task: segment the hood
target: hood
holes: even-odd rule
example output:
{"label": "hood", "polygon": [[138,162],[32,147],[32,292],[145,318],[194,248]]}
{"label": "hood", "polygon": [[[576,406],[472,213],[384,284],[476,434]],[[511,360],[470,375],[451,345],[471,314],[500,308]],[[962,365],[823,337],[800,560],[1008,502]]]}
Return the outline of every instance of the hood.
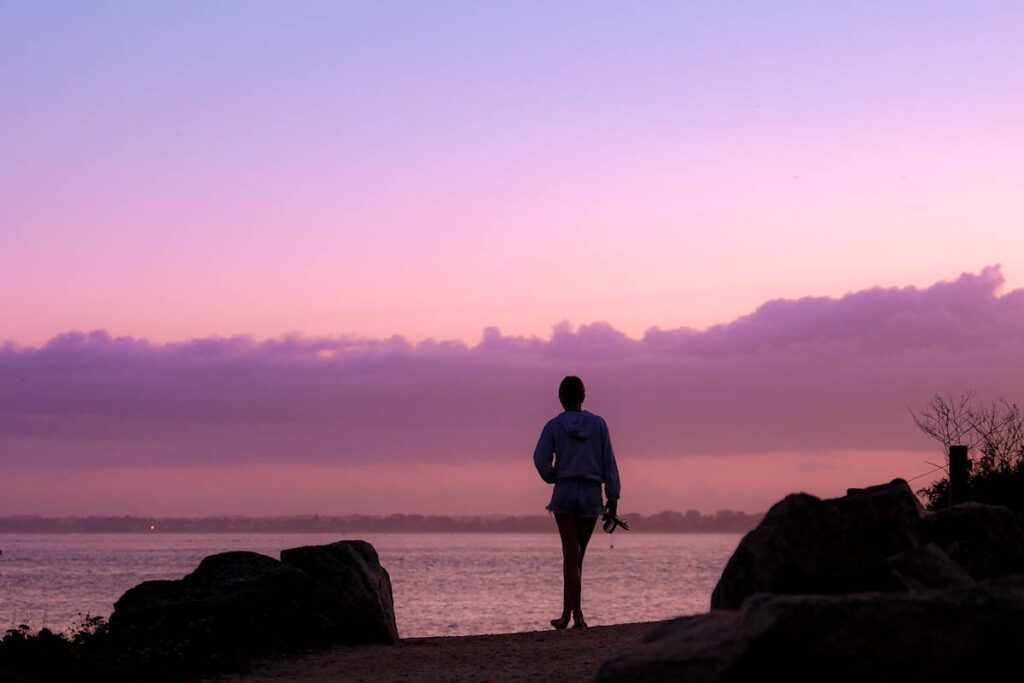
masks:
{"label": "hood", "polygon": [[559,420],[561,425],[565,430],[569,436],[577,440],[585,440],[589,438],[596,422],[593,415],[586,411],[572,412],[566,412],[560,413]]}

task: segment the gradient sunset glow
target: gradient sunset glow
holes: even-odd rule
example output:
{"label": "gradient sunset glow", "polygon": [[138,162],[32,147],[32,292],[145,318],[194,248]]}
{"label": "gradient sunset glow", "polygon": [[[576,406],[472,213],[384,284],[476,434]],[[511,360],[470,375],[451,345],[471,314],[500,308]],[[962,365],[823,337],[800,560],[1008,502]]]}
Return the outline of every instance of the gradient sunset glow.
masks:
{"label": "gradient sunset glow", "polygon": [[548,494],[529,461],[541,424],[558,409],[554,391],[563,374],[580,374],[588,384],[588,408],[607,417],[619,456],[625,509],[761,509],[792,489],[833,496],[852,486],[921,474],[936,449],[916,432],[906,412],[937,392],[973,389],[986,398],[1024,399],[1024,134],[1024,10],[1019,3],[915,2],[847,7],[717,2],[643,5],[424,3],[5,3],[0,8],[0,341],[0,514],[432,513],[540,511]]}

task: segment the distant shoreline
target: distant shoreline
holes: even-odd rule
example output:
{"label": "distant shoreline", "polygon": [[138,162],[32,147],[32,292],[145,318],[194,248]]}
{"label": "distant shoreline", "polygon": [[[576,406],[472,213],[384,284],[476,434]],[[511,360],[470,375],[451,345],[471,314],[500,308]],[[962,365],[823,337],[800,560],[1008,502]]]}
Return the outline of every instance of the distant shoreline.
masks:
{"label": "distant shoreline", "polygon": [[[267,517],[148,517],[126,516],[54,517],[24,515],[0,517],[0,533],[86,533],[166,534],[171,533],[214,534],[262,533],[272,534],[293,533],[377,534],[383,533],[551,533],[554,524],[548,515],[464,516],[394,514],[386,516],[353,515],[345,516],[324,516],[314,515]],[[626,513],[634,533],[743,533],[755,527],[764,515],[725,510],[708,515],[693,510],[683,513],[670,511],[649,515]]]}
{"label": "distant shoreline", "polygon": [[[418,534],[468,535],[477,534],[542,534],[551,533],[554,529],[540,530],[454,530],[450,531],[428,530],[369,530],[363,529],[282,531],[268,530],[226,531],[211,530],[137,531],[69,530],[0,530],[0,534],[21,535],[97,535],[108,534],[145,536],[190,534],[215,535],[260,534],[272,535],[277,534]],[[743,534],[745,530],[632,530],[630,534],[651,535],[694,535]],[[622,537],[625,533],[621,532],[615,538]]]}

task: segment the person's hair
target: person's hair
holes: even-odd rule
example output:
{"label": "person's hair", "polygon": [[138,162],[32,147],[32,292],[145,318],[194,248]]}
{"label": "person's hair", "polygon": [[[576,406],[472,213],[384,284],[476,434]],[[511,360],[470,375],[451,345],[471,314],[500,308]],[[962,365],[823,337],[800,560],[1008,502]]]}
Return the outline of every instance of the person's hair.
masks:
{"label": "person's hair", "polygon": [[568,407],[582,404],[585,398],[585,391],[583,382],[579,377],[573,376],[566,376],[561,382],[559,387],[558,394],[559,400],[564,407]]}

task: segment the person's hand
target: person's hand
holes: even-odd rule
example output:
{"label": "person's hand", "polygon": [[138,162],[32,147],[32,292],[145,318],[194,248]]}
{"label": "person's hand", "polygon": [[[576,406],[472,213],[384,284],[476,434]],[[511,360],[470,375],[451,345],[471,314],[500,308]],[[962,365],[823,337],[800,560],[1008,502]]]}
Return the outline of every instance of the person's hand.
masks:
{"label": "person's hand", "polygon": [[606,509],[609,516],[617,516],[617,499],[609,499],[606,504]]}

